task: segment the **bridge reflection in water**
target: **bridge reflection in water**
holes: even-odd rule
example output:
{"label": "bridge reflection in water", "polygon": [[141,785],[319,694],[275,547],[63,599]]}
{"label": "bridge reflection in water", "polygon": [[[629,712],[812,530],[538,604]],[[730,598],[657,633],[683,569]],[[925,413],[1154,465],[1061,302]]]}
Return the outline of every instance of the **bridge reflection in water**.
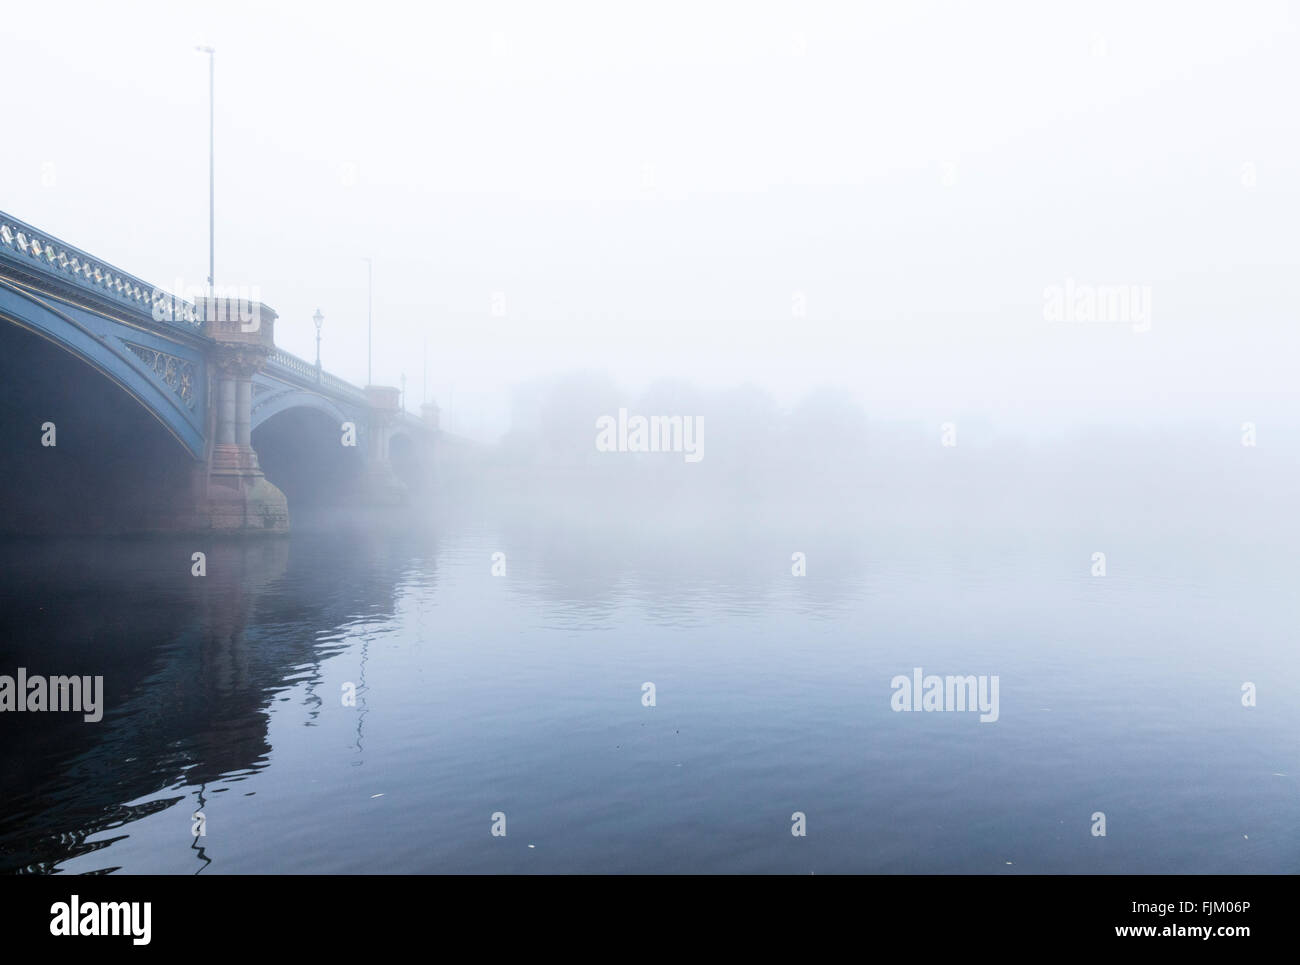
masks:
{"label": "bridge reflection in water", "polygon": [[[5,775],[5,806],[0,817],[0,872],[57,870],[64,862],[126,842],[133,822],[167,809],[179,843],[191,825],[190,813],[268,765],[272,750],[268,732],[272,705],[290,690],[303,698],[302,721],[311,727],[325,699],[337,707],[340,695],[319,693],[321,663],[353,646],[364,661],[366,644],[349,628],[392,616],[396,585],[415,557],[423,560],[420,580],[435,585],[437,536],[426,529],[399,539],[394,533],[360,527],[334,536],[299,534],[293,541],[216,539],[206,546],[206,576],[192,576],[192,541],[163,538],[130,540],[66,539],[0,542],[0,672],[65,673],[104,677],[104,717],[88,724],[76,713],[6,713],[0,768]],[[118,867],[107,857],[91,871]],[[203,851],[203,837],[186,842]],[[364,707],[352,724],[361,731]]]}

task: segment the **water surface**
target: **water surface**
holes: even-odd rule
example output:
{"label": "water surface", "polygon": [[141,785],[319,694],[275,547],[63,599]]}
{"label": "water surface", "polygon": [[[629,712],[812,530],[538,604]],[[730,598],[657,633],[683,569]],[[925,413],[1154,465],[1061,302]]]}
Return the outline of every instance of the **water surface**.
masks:
{"label": "water surface", "polygon": [[[99,724],[68,714],[5,714],[0,867],[68,873],[429,872],[1295,872],[1300,866],[1300,725],[1291,544],[1262,526],[1223,531],[1115,526],[1104,534],[1110,568],[1105,579],[1089,574],[1098,527],[970,520],[959,526],[912,520],[788,525],[731,513],[674,527],[470,516],[454,524],[338,526],[255,543],[76,539],[4,544],[0,672],[103,674],[107,709]],[[917,666],[929,673],[1000,676],[999,720],[982,724],[974,713],[894,713],[889,681]],[[207,551],[207,576],[191,576],[193,550]],[[1240,686],[1257,684],[1258,706],[1242,707]],[[806,553],[807,576],[791,575],[794,551]],[[806,837],[791,836],[793,812],[806,814]],[[1095,811],[1106,813],[1106,837],[1091,834]],[[491,835],[494,813],[506,815],[506,836]],[[644,683],[655,684],[655,707],[642,705]],[[192,814],[202,809],[206,834],[194,834]],[[493,575],[493,553],[504,553],[505,575]]]}

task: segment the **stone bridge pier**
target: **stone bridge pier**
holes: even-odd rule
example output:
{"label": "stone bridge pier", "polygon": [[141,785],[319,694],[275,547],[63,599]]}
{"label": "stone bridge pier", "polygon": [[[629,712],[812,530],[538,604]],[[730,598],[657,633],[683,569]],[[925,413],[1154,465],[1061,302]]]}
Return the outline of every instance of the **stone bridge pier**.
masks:
{"label": "stone bridge pier", "polygon": [[206,464],[197,468],[197,507],[191,524],[199,530],[287,533],[290,520],[285,494],[266,479],[251,443],[252,376],[264,368],[273,349],[275,312],[261,303],[228,299],[210,299],[200,303],[204,321],[204,334],[212,339],[211,379],[208,433],[209,444]]}
{"label": "stone bridge pier", "polygon": [[368,434],[366,470],[362,490],[362,499],[366,505],[380,507],[405,505],[410,497],[406,485],[398,478],[391,461],[391,444],[400,410],[400,391],[397,387],[366,385],[365,391],[371,414]]}

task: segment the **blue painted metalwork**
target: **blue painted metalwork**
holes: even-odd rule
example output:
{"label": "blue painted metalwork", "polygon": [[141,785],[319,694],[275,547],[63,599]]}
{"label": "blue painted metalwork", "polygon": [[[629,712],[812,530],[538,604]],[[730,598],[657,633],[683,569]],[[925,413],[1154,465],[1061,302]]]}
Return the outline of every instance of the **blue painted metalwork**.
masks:
{"label": "blue painted metalwork", "polygon": [[276,349],[267,359],[267,371],[277,375],[286,381],[296,381],[311,387],[319,393],[340,397],[355,404],[368,405],[368,400],[363,390],[328,372],[319,372],[314,365],[281,349]]}
{"label": "blue painted metalwork", "polygon": [[34,282],[51,283],[105,302],[110,307],[145,316],[157,325],[172,326],[191,332],[201,331],[202,321],[196,306],[57,239],[7,214],[0,212],[0,263],[18,276],[26,275]]}
{"label": "blue painted metalwork", "polygon": [[286,383],[263,374],[254,378],[251,420],[251,428],[255,430],[269,419],[286,411],[297,408],[313,409],[326,415],[338,426],[347,421],[362,424],[366,421],[367,410],[362,406],[341,404],[338,400],[310,389]]}
{"label": "blue painted metalwork", "polygon": [[[197,347],[167,341],[146,330],[130,326],[32,292],[0,277],[0,319],[16,324],[59,345],[120,386],[150,412],[176,437],[194,458],[203,459],[205,450],[204,429],[206,414],[206,360]],[[162,351],[193,366],[190,401],[132,349],[131,344]]]}
{"label": "blue painted metalwork", "polygon": [[[166,427],[197,460],[205,458],[210,383],[208,367],[214,343],[204,332],[200,308],[0,211],[0,319],[27,329],[69,351],[124,389]],[[275,349],[254,381],[252,428],[289,409],[303,407],[319,410],[339,422],[353,421],[363,437],[368,428],[370,407],[365,391],[283,350]],[[399,417],[409,432],[427,431],[427,427],[404,414]]]}

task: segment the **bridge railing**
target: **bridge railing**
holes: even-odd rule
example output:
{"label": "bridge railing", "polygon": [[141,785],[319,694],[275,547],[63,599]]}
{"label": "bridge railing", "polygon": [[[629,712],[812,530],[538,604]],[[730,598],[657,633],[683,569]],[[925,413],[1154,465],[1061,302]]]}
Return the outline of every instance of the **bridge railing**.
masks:
{"label": "bridge railing", "polygon": [[309,382],[316,383],[319,373],[321,385],[336,393],[345,395],[363,403],[367,401],[364,391],[342,379],[327,372],[319,372],[315,365],[288,352],[277,348],[268,356],[268,365],[290,372]]}
{"label": "bridge railing", "polygon": [[[27,275],[52,276],[66,283],[86,289],[148,315],[160,325],[173,325],[189,331],[203,331],[202,313],[196,305],[160,289],[5,213],[0,211],[0,263],[8,263]],[[268,362],[311,383],[317,383],[333,392],[364,403],[367,398],[363,390],[330,373],[318,372],[316,366],[283,350],[275,349]]]}
{"label": "bridge railing", "polygon": [[328,373],[323,373],[323,382],[327,385],[336,390],[353,396],[361,400],[365,400],[367,398],[363,390],[340,378]]}
{"label": "bridge railing", "polygon": [[195,305],[162,290],[0,211],[0,257],[19,268],[58,278],[149,315],[158,323],[175,325],[192,330],[202,330],[201,314]]}

